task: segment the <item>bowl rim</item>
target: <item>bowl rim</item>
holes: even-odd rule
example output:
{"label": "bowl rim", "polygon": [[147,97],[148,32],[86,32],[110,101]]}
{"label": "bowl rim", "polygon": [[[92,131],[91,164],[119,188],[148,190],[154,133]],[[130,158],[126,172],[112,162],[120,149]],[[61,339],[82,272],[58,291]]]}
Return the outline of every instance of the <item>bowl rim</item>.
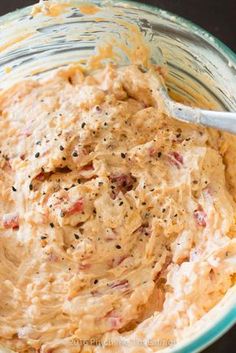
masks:
{"label": "bowl rim", "polygon": [[[145,11],[149,11],[162,17],[163,18],[185,27],[191,30],[191,32],[204,40],[210,41],[213,47],[228,60],[229,66],[233,66],[236,71],[236,53],[216,37],[200,26],[189,20],[181,16],[175,14],[170,11],[163,10],[160,8],[151,4],[140,2],[133,0],[107,0],[103,1],[103,5],[130,5],[138,9]],[[220,316],[217,321],[202,333],[187,341],[182,343],[181,342],[172,348],[164,351],[171,353],[196,353],[201,351],[213,343],[227,332],[232,326],[236,324],[236,299],[234,303],[227,309],[225,313]],[[27,12],[27,11],[35,5],[31,5],[24,7],[0,16],[0,27],[7,21],[14,20],[17,16]],[[88,2],[97,4],[102,2],[102,0],[89,0]],[[58,2],[63,2],[63,0],[58,0]],[[80,0],[75,1],[82,2]]]}
{"label": "bowl rim", "polygon": [[212,324],[210,328],[207,329],[203,332],[196,336],[192,339],[187,340],[187,342],[183,341],[183,342],[180,341],[178,345],[173,347],[174,348],[168,352],[173,353],[195,353],[200,352],[204,349],[208,347],[215,342],[220,338],[231,328],[236,324],[236,306],[234,303],[230,308],[229,307],[224,315],[223,313],[221,318],[220,316],[217,322]]}
{"label": "bowl rim", "polygon": [[210,41],[218,51],[226,57],[228,57],[236,66],[236,53],[219,39],[211,33],[199,25],[192,21],[174,13],[170,11],[163,10],[157,6],[151,4],[143,3],[142,1],[138,2],[135,0],[108,0],[108,3],[119,4],[132,4],[136,7],[143,10],[149,10],[151,9],[154,13],[158,14],[167,19],[173,21],[173,20],[178,24],[187,27],[185,28],[190,28],[192,32],[206,40]]}
{"label": "bowl rim", "polygon": [[[210,40],[216,49],[220,51],[223,55],[228,57],[236,66],[236,52],[235,52],[214,35],[195,23],[190,20],[176,14],[170,11],[163,10],[157,6],[151,4],[143,3],[142,1],[138,2],[134,0],[103,0],[104,5],[114,4],[118,5],[119,4],[133,4],[136,8],[144,10],[151,10],[155,13],[160,15],[165,18],[169,20],[174,20],[178,24],[186,26],[188,28],[193,32],[204,39]],[[37,1],[35,4],[26,6],[7,13],[0,16],[0,26],[2,22],[10,20],[12,16],[13,17],[31,8],[37,4]],[[88,3],[101,3],[102,0],[89,0]],[[56,0],[59,2],[64,2],[64,0]],[[84,2],[81,0],[75,0],[79,2]]]}

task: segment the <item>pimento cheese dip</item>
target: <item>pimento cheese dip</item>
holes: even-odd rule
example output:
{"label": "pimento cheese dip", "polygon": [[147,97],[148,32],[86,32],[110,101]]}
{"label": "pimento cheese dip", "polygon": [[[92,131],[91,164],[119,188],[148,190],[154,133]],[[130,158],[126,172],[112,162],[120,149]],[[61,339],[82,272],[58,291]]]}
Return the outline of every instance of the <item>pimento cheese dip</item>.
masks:
{"label": "pimento cheese dip", "polygon": [[[236,217],[236,142],[234,137],[202,127],[180,122],[165,114],[156,84],[158,80],[155,70],[144,71],[137,66],[122,68],[107,66],[104,70],[91,74],[83,74],[79,68],[60,70],[50,78],[38,81],[28,80],[18,84],[0,94],[0,299],[0,344],[18,353],[66,353],[91,352],[144,353],[162,350],[166,346],[155,344],[160,339],[167,345],[180,341],[223,297],[232,285],[236,267]],[[125,345],[117,343],[106,347],[95,343],[123,339],[134,343]],[[135,340],[143,340],[143,345],[136,345]]]}

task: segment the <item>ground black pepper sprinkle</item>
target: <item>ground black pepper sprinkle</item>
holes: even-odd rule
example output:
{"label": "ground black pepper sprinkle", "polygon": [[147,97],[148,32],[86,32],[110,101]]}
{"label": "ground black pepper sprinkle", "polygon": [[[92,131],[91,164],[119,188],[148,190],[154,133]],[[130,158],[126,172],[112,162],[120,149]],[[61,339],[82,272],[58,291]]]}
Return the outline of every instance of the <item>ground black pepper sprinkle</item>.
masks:
{"label": "ground black pepper sprinkle", "polygon": [[33,185],[31,184],[30,183],[29,188],[32,192],[33,188]]}
{"label": "ground black pepper sprinkle", "polygon": [[41,240],[44,240],[48,238],[45,236],[41,236]]}
{"label": "ground black pepper sprinkle", "polygon": [[98,279],[95,279],[94,282],[94,284],[97,284],[98,283]]}
{"label": "ground black pepper sprinkle", "polygon": [[74,157],[78,157],[78,152],[76,151],[74,151],[72,155]]}
{"label": "ground black pepper sprinkle", "polygon": [[82,130],[86,125],[86,123],[84,121],[81,125]]}
{"label": "ground black pepper sprinkle", "polygon": [[78,184],[81,184],[81,180],[79,178],[77,181]]}
{"label": "ground black pepper sprinkle", "polygon": [[54,224],[52,223],[50,223],[50,227],[53,228],[54,228]]}
{"label": "ground black pepper sprinkle", "polygon": [[75,233],[74,236],[76,240],[77,238],[77,240],[81,237],[79,235]]}
{"label": "ground black pepper sprinkle", "polygon": [[60,146],[60,150],[63,151],[64,149],[64,148],[61,144]]}
{"label": "ground black pepper sprinkle", "polygon": [[60,213],[60,217],[62,217],[62,219],[65,215],[65,214],[62,210]]}
{"label": "ground black pepper sprinkle", "polygon": [[66,161],[66,157],[62,157],[62,160],[65,161]]}
{"label": "ground black pepper sprinkle", "polygon": [[15,192],[18,190],[13,186],[12,185],[12,190]]}
{"label": "ground black pepper sprinkle", "polygon": [[126,158],[126,154],[125,153],[121,153],[121,158],[124,158],[122,159]]}
{"label": "ground black pepper sprinkle", "polygon": [[158,156],[159,159],[162,155],[162,152],[158,152],[157,156]]}
{"label": "ground black pepper sprinkle", "polygon": [[116,249],[121,249],[121,247],[118,243],[118,245],[116,245]]}
{"label": "ground black pepper sprinkle", "polygon": [[38,151],[35,155],[35,158],[39,158],[40,154]]}
{"label": "ground black pepper sprinkle", "polygon": [[122,206],[123,205],[123,201],[122,200],[119,204],[119,206]]}
{"label": "ground black pepper sprinkle", "polygon": [[7,155],[3,155],[3,158],[7,161],[11,160],[10,159]]}

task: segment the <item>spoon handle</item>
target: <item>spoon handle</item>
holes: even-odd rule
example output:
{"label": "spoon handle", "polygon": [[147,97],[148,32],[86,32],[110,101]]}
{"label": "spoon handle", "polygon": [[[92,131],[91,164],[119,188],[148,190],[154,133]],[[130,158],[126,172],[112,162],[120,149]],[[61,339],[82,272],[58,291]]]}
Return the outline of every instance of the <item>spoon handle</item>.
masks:
{"label": "spoon handle", "polygon": [[193,123],[200,124],[229,132],[236,135],[236,112],[218,112],[214,111],[197,109],[187,106],[172,101],[169,105],[169,111],[172,116],[180,120]]}

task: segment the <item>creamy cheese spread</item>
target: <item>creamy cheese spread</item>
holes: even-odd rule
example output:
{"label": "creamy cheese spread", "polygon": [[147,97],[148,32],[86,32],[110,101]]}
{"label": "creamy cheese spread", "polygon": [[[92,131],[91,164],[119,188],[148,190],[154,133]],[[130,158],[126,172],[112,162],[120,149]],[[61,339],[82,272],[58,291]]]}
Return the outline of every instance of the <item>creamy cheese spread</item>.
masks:
{"label": "creamy cheese spread", "polygon": [[[107,66],[104,70],[88,75],[76,67],[58,71],[50,78],[38,81],[30,80],[19,83],[0,94],[0,333],[0,344],[17,352],[64,353],[93,352],[154,352],[180,341],[191,328],[220,301],[232,285],[236,267],[236,218],[236,141],[234,137],[201,127],[177,121],[164,113],[156,85],[156,70],[146,72],[137,66],[122,68]],[[112,341],[117,342],[106,347],[101,344]]]}

